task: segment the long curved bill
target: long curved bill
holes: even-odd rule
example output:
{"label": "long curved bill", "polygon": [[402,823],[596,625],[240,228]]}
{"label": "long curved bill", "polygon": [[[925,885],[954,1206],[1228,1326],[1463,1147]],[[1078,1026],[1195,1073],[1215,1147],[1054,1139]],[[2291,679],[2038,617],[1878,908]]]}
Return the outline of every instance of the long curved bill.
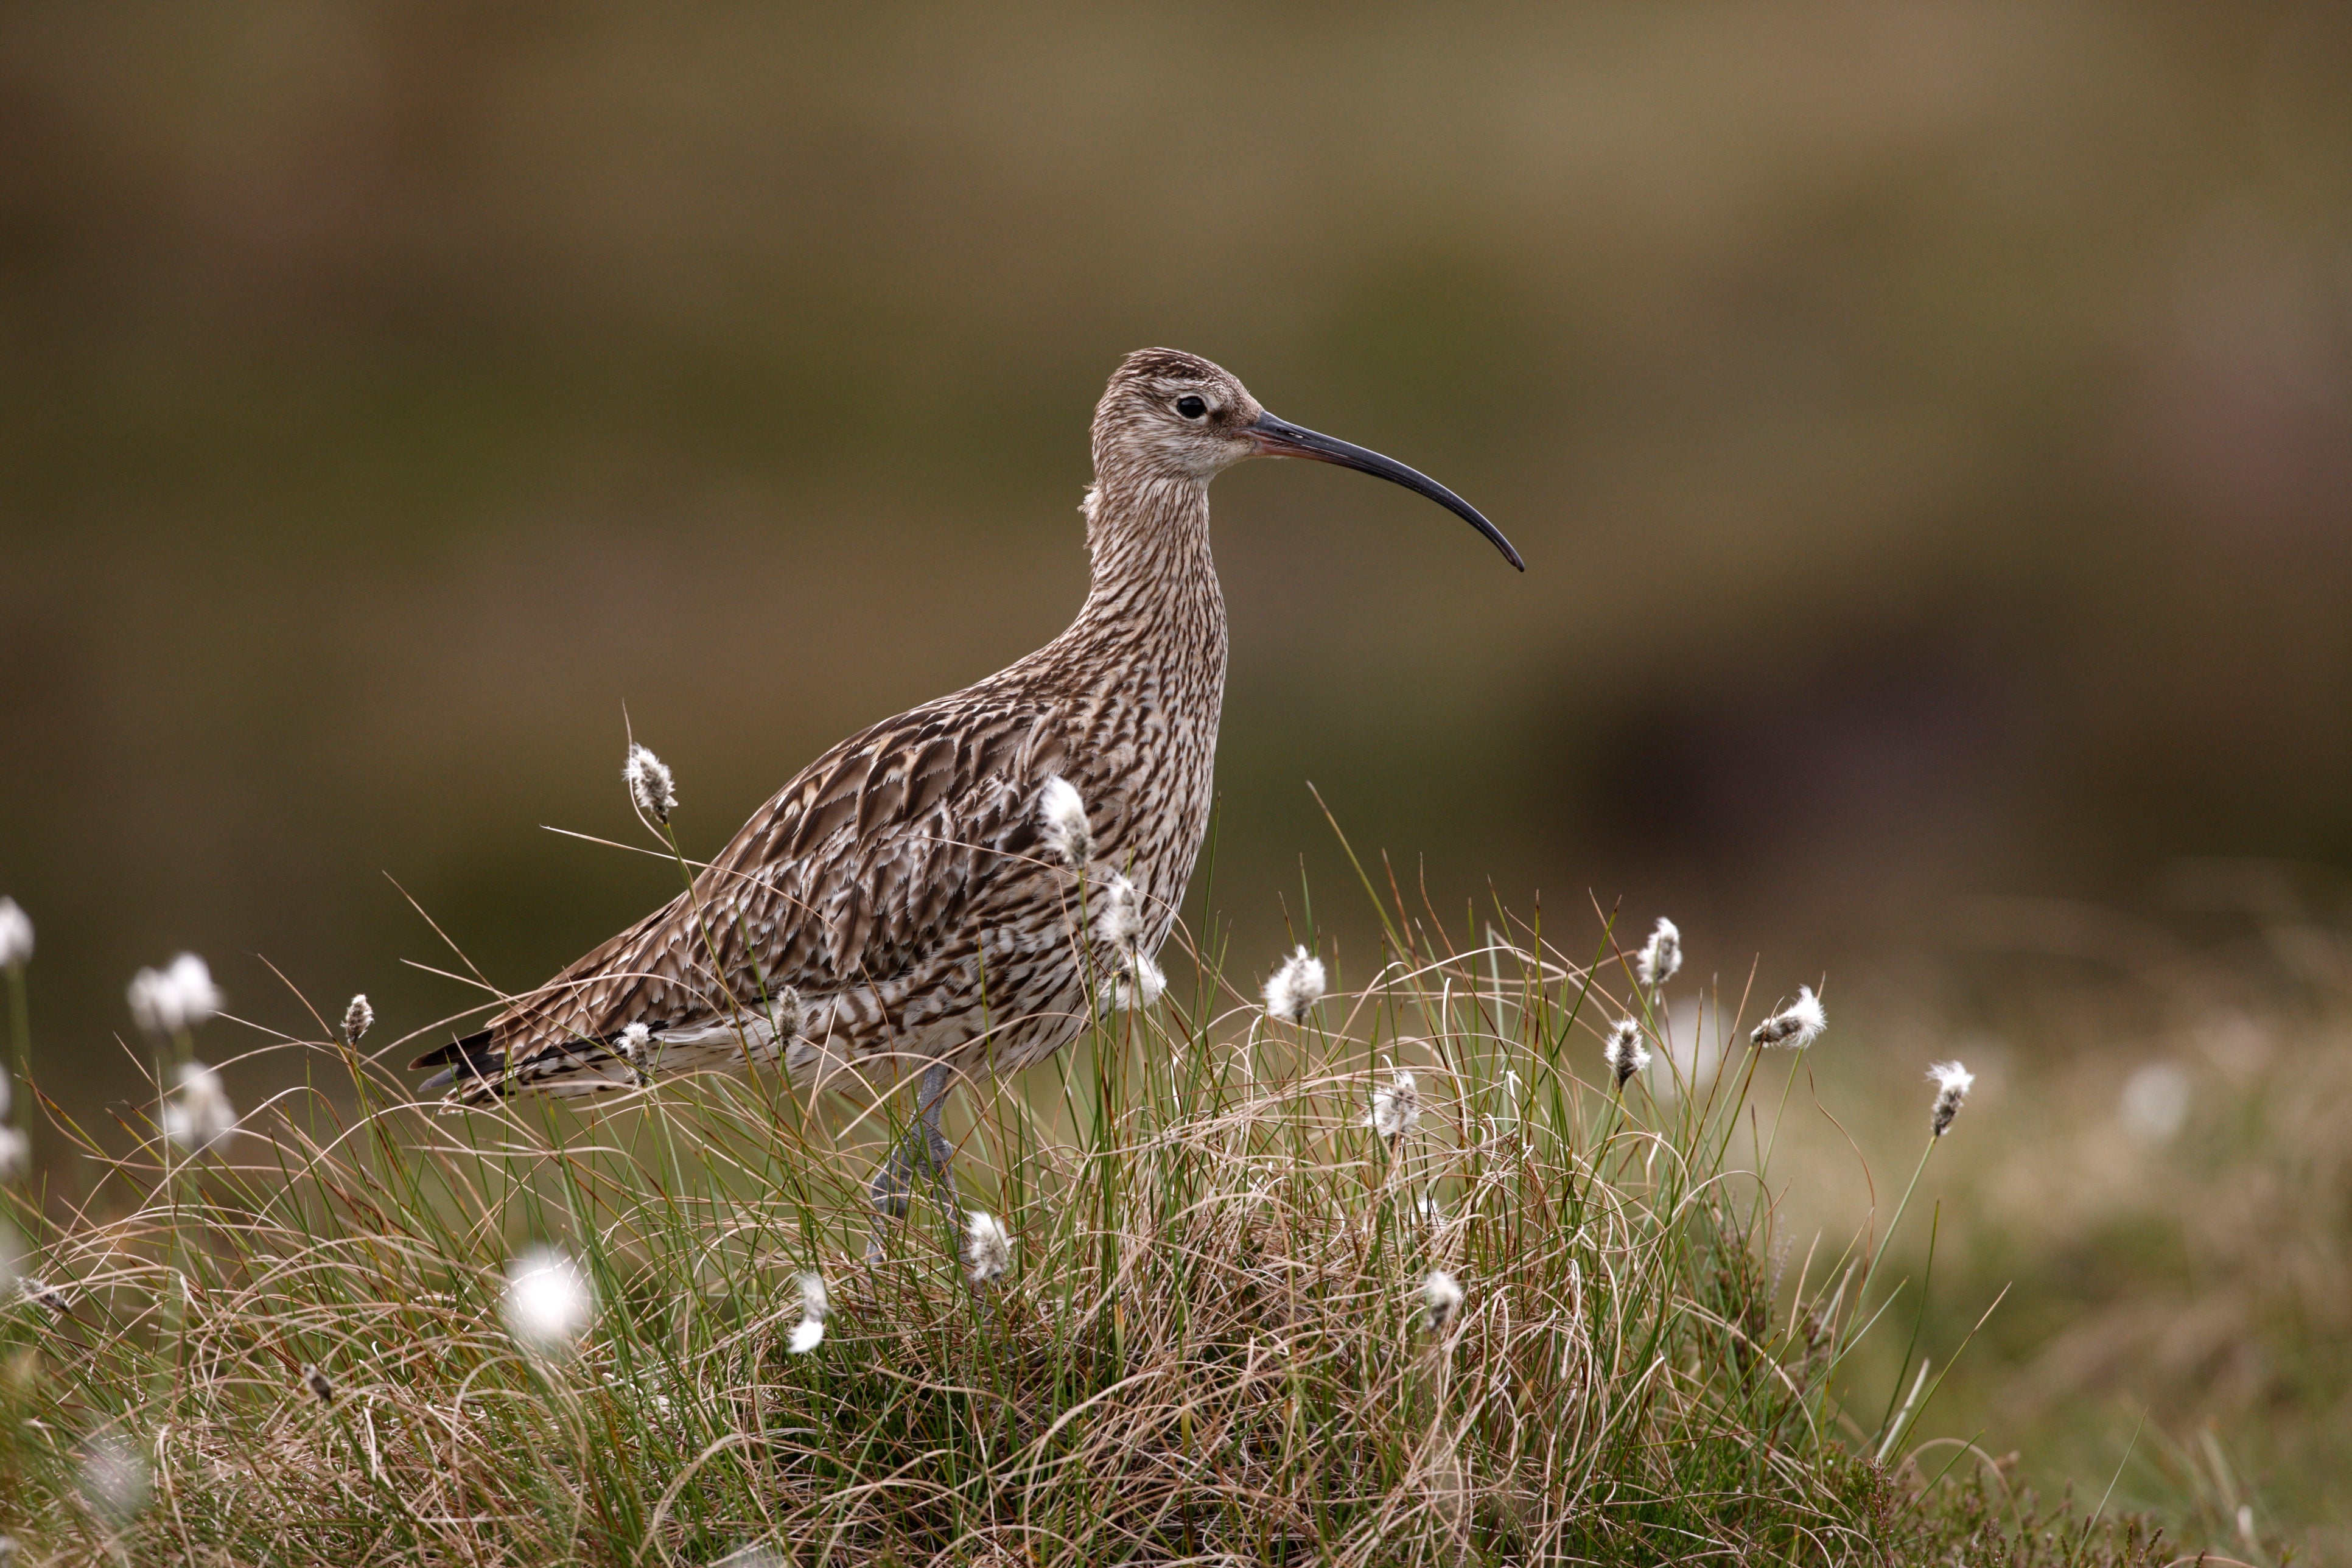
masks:
{"label": "long curved bill", "polygon": [[1248,428],[1259,455],[1307,458],[1353,468],[1388,480],[1430,499],[1463,518],[1496,546],[1508,563],[1524,573],[1525,563],[1513,545],[1490,521],[1449,489],[1410,468],[1371,450],[1293,425],[1268,413],[1263,415]]}

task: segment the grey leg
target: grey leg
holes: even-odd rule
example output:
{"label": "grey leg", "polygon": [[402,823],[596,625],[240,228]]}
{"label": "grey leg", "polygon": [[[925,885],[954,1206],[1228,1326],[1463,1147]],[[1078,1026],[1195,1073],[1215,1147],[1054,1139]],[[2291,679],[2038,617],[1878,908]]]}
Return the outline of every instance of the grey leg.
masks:
{"label": "grey leg", "polygon": [[896,1144],[869,1185],[869,1195],[877,1213],[877,1235],[867,1252],[870,1258],[879,1255],[883,1227],[889,1219],[904,1216],[919,1173],[928,1172],[944,1214],[950,1215],[952,1146],[945,1137],[940,1124],[943,1105],[951,1084],[948,1064],[939,1061],[926,1069],[918,1089],[918,1111],[913,1124]]}
{"label": "grey leg", "polygon": [[951,1086],[949,1066],[944,1062],[940,1062],[928,1068],[918,1089],[922,1109],[919,1117],[930,1165],[936,1176],[944,1184],[948,1177],[953,1147],[945,1137],[941,1126],[944,1101]]}

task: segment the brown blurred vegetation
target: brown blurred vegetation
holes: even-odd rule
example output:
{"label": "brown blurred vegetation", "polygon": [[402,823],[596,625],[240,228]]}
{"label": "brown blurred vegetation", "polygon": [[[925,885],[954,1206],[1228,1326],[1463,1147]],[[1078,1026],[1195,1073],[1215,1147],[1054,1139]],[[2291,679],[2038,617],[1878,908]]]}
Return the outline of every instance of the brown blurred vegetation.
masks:
{"label": "brown blurred vegetation", "polygon": [[[1885,1276],[1907,1281],[1858,1382],[1885,1393],[1895,1382],[1894,1353],[1918,1321],[1918,1351],[1950,1376],[1919,1432],[2018,1454],[2017,1474],[2053,1491],[2068,1480],[2087,1502],[2113,1483],[2116,1506],[2158,1510],[2180,1540],[2263,1561],[2352,1562],[2352,1506],[2343,1484],[2352,1430],[2352,934],[2340,917],[2342,887],[2316,888],[2258,866],[2209,864],[2183,868],[2168,889],[2187,911],[2160,923],[2056,900],[2004,900],[1971,910],[1972,942],[1935,965],[1883,970],[1867,997],[1853,997],[1801,1069],[1790,1118],[1774,1149],[1784,1228],[1801,1252],[1818,1229],[1832,1251],[1870,1215],[1854,1178],[1866,1161],[1885,1220],[1927,1137],[1933,1089],[1920,1076],[1927,1060],[1958,1056],[1978,1074],[1974,1093],[1928,1165]],[[1955,1456],[1942,1446],[1926,1457],[1930,1474]]]}
{"label": "brown blurred vegetation", "polygon": [[1216,902],[1269,951],[1306,857],[1321,915],[1360,937],[1309,777],[1360,845],[1393,848],[1448,909],[1493,882],[1517,908],[1668,910],[1727,974],[1750,952],[1900,1002],[1933,991],[1939,1030],[1995,1009],[1906,978],[1948,953],[1961,900],[1998,892],[2147,907],[2184,857],[2261,857],[2340,868],[2352,841],[2352,5],[2195,4],[715,8],[347,5],[80,5],[18,0],[0,30],[0,882],[40,923],[35,999],[46,1077],[77,1104],[123,1092],[121,981],[182,946],[206,953],[243,1016],[299,1026],[260,953],[327,1005],[365,987],[394,1031],[421,1027],[470,998],[397,961],[448,962],[388,871],[500,983],[530,984],[668,890],[664,868],[539,831],[621,832],[622,714],[679,770],[688,851],[709,851],[801,763],[846,730],[989,671],[1058,630],[1083,590],[1084,420],[1119,354],[1158,342],[1217,357],[1278,412],[1426,468],[1488,510],[1528,556],[1525,579],[1424,502],[1346,474],[1259,464],[1217,486],[1217,541],[1234,624]]}

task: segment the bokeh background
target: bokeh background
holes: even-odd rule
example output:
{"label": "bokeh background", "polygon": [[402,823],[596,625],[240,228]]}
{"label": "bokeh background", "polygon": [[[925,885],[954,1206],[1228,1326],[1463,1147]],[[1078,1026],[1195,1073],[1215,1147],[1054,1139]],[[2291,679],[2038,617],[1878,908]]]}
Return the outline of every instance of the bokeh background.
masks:
{"label": "bokeh background", "polygon": [[[1844,1093],[1915,1091],[1917,1058],[1968,1045],[1990,1066],[1984,1106],[2065,1103],[2116,1139],[2108,1171],[2179,1146],[2113,1132],[2133,1073],[2174,1055],[2200,1117],[2343,1059],[2340,871],[2352,849],[2352,7],[2339,3],[895,7],[16,4],[0,24],[0,875],[39,923],[35,1002],[48,1087],[82,1111],[133,1091],[123,980],[185,946],[206,953],[243,1017],[314,1033],[259,954],[327,1006],[364,987],[394,1031],[425,1027],[470,998],[399,961],[451,962],[390,876],[499,984],[527,985],[669,891],[662,866],[541,830],[624,836],[623,716],[679,771],[688,852],[714,849],[761,799],[839,733],[992,670],[1057,631],[1082,595],[1086,417],[1119,355],[1158,342],[1218,358],[1278,413],[1423,467],[1488,510],[1531,563],[1523,579],[1435,508],[1355,475],[1262,463],[1219,481],[1215,534],[1234,623],[1217,897],[1243,952],[1273,948],[1307,885],[1344,952],[1363,944],[1311,778],[1360,846],[1386,848],[1450,910],[1487,889],[1550,921],[1672,911],[1706,969],[1774,994],[1825,975],[1851,1053]],[[2320,1520],[2326,1466],[2263,1433],[2352,1442],[2352,1395],[2296,1357],[2347,1324],[2287,1315],[2285,1366],[2217,1404],[2202,1363],[2152,1391],[2130,1357],[2032,1399],[2051,1346],[2150,1258],[2193,1300],[2197,1257],[2164,1210],[2156,1244],[2089,1223],[2058,1240],[2024,1325],[1983,1355],[1989,1447],[2025,1446],[2048,1479],[2113,1465],[2150,1398],[2175,1458],[2251,1444],[2234,1487]],[[2251,1205],[2334,1193],[2352,1133],[2335,1123]],[[1985,1247],[2052,1199],[1990,1136],[2031,1199],[1986,1209]],[[2296,1047],[2207,1048],[2240,1026]],[[2278,969],[2279,931],[2329,957]]]}

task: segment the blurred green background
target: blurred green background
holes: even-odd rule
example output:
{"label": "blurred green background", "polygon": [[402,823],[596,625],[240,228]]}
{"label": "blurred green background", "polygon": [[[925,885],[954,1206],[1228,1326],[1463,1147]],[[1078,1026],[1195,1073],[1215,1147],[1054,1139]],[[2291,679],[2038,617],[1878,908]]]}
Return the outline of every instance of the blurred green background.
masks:
{"label": "blurred green background", "polygon": [[2156,908],[2183,862],[2257,856],[2327,870],[2352,860],[2352,16],[2346,4],[885,7],[11,4],[0,33],[0,883],[34,914],[43,1076],[77,1107],[131,1092],[123,980],[184,946],[207,954],[241,1016],[315,1033],[258,953],[327,1006],[364,987],[394,1032],[424,1027],[469,998],[398,960],[449,961],[388,872],[501,984],[528,985],[672,889],[663,867],[540,830],[626,836],[622,715],[678,770],[688,852],[705,852],[838,734],[991,671],[1057,631],[1082,595],[1086,420],[1106,374],[1130,348],[1170,343],[1219,359],[1279,414],[1422,466],[1489,511],[1529,559],[1522,579],[1453,519],[1399,490],[1307,465],[1251,465],[1216,487],[1216,540],[1234,622],[1218,891],[1247,952],[1273,947],[1305,859],[1326,923],[1360,936],[1310,777],[1360,845],[1418,859],[1441,909],[1493,886],[1517,909],[1675,914],[1704,966],[1793,983],[1968,1009],[1968,988],[1911,982],[1998,893]]}

